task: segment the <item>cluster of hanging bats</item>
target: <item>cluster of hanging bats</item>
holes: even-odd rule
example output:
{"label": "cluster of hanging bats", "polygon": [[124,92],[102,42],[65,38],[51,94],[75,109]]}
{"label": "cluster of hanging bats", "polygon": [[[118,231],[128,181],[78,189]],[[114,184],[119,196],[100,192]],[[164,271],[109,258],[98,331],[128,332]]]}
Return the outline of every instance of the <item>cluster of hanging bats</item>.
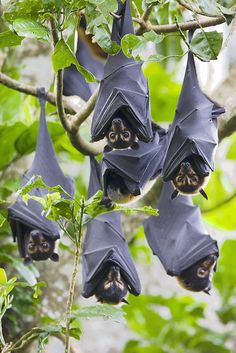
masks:
{"label": "cluster of hanging bats", "polygon": [[[147,241],[153,252],[160,260],[168,275],[175,276],[183,287],[191,291],[202,291],[209,293],[219,253],[216,241],[211,238],[204,227],[198,207],[193,204],[191,195],[200,194],[207,199],[204,189],[214,168],[214,155],[217,144],[217,117],[225,111],[201,91],[197,78],[193,54],[189,52],[184,80],[175,115],[172,123],[166,131],[157,125],[150,119],[148,85],[141,68],[142,63],[126,57],[121,50],[114,56],[108,56],[105,65],[97,58],[107,57],[97,44],[93,44],[90,36],[85,34],[86,23],[83,17],[80,22],[78,44],[76,56],[79,62],[102,80],[91,126],[91,140],[96,141],[106,138],[107,142],[102,160],[98,163],[94,157],[90,158],[91,171],[88,194],[92,196],[101,188],[104,192],[103,203],[109,208],[113,203],[128,204],[137,200],[150,190],[158,177],[162,177],[164,184],[158,205],[159,217],[151,216],[143,222]],[[95,295],[99,302],[115,304],[125,302],[127,293],[139,295],[141,291],[140,281],[122,232],[119,212],[110,212],[91,221],[88,226],[83,246],[83,297]],[[55,242],[60,236],[59,229],[56,223],[43,217],[41,206],[35,201],[31,199],[27,205],[19,198],[9,209],[9,220],[14,238],[17,240],[20,254],[26,263],[49,259],[58,262],[59,256],[54,250]],[[34,175],[41,175],[45,183],[51,186],[60,184],[72,197],[74,193],[73,182],[69,177],[65,177],[58,164],[47,128],[45,116],[45,92],[42,88],[38,93],[41,106],[41,114],[35,158],[31,167],[24,175],[22,181],[22,186]],[[95,89],[95,84],[86,82],[74,66],[64,71],[64,95],[77,95],[87,101]],[[129,0],[124,4],[118,1],[118,11],[113,20],[112,39],[119,44],[124,35],[133,31]],[[46,191],[39,189],[32,189],[32,195],[43,195]],[[194,32],[189,32],[190,42]]]}

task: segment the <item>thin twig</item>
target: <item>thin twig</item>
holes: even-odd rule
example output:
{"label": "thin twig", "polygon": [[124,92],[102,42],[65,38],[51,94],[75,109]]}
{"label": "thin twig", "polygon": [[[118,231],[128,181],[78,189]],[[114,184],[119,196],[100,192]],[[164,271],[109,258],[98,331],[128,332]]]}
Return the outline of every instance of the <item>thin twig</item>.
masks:
{"label": "thin twig", "polygon": [[[37,91],[39,87],[32,86],[21,82],[11,78],[5,74],[0,72],[0,83],[9,88],[23,93],[38,97]],[[66,111],[70,114],[74,114],[76,113],[72,106],[67,102],[65,96],[63,101]],[[47,94],[46,100],[50,103],[55,106],[56,104],[56,99],[54,94],[49,92]]]}
{"label": "thin twig", "polygon": [[80,242],[82,234],[82,227],[84,211],[84,203],[82,200],[82,203],[80,211],[80,220],[78,232],[78,241],[75,242],[75,251],[74,262],[73,271],[71,276],[69,292],[67,303],[66,312],[66,326],[65,347],[65,353],[69,353],[70,351],[70,328],[71,312],[73,303],[75,288],[76,279],[78,271],[79,260],[80,254]]}

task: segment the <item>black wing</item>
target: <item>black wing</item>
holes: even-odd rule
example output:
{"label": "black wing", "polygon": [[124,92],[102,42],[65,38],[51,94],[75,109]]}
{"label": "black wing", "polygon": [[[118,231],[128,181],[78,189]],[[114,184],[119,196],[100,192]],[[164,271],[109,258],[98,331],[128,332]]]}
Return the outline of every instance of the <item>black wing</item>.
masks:
{"label": "black wing", "polygon": [[220,114],[224,113],[224,109],[214,102],[201,91],[197,77],[193,54],[189,51],[187,65],[181,93],[175,115],[173,123],[170,128],[168,134],[168,143],[163,172],[162,172],[164,181],[170,180],[182,161],[188,157],[195,155],[200,157],[200,165],[197,167],[205,174],[214,168],[214,153],[218,142],[217,125],[217,118]]}
{"label": "black wing", "polygon": [[[152,132],[149,108],[149,95],[147,82],[141,70],[142,62],[136,63],[133,58],[127,58],[123,53],[121,49],[119,53],[113,56],[109,56],[104,69],[104,77],[101,83],[99,94],[94,113],[91,130],[91,137],[92,141],[98,141],[104,137],[112,120],[119,111],[129,122],[133,130],[137,135],[140,140],[147,142],[152,139]],[[112,40],[120,44],[121,39],[125,34],[134,33],[133,28],[129,0],[126,0],[125,4],[118,0],[118,10],[117,14],[121,16],[121,19],[113,18]]]}
{"label": "black wing", "polygon": [[107,187],[107,180],[109,176],[109,172],[114,172],[122,177],[128,189],[132,193],[138,190],[141,192],[149,180],[156,178],[161,171],[163,163],[163,158],[166,142],[166,135],[165,130],[159,129],[155,132],[155,136],[152,141],[147,143],[139,142],[137,149],[112,150],[111,152],[104,154],[102,162],[102,173],[103,183],[105,194]]}
{"label": "black wing", "polygon": [[199,208],[193,204],[191,197],[181,196],[173,200],[171,198],[174,188],[170,182],[164,184],[160,199],[158,206],[159,212],[159,217],[152,216],[144,221],[144,228],[148,243],[155,255],[157,255],[166,271],[169,275],[174,276],[180,275],[182,271],[188,268],[197,262],[210,254],[218,253],[217,242],[210,237],[203,224]]}
{"label": "black wing", "polygon": [[[95,289],[103,275],[107,264],[112,262],[120,267],[121,273],[126,282],[131,293],[135,295],[141,294],[140,283],[137,272],[134,265],[129,252],[128,247],[122,232],[119,212],[111,212],[111,213],[97,217],[96,219],[91,221],[88,226],[83,247],[83,296],[87,298],[93,295]],[[91,157],[91,172],[89,190],[90,196],[96,192],[101,186],[99,178],[99,166],[95,159]]]}
{"label": "black wing", "polygon": [[[47,127],[45,113],[45,92],[42,88],[39,93],[41,109],[40,122],[39,126],[36,150],[35,156],[31,167],[24,175],[22,179],[21,186],[25,185],[34,175],[40,175],[45,183],[50,186],[61,185],[72,197],[74,194],[74,184],[72,179],[64,175],[58,164],[55,154],[50,136]],[[24,229],[24,227],[29,227],[29,229],[39,229],[46,235],[53,239],[58,239],[60,236],[60,230],[57,224],[53,221],[51,221],[42,216],[42,206],[37,202],[33,200],[30,200],[27,206],[22,200],[20,196],[16,201],[8,210],[8,217],[10,222],[16,222],[23,225],[18,229]],[[43,196],[48,192],[42,188],[38,189],[36,188],[31,190],[31,194],[35,196]],[[23,231],[17,232],[18,238],[20,233],[23,237]],[[12,234],[15,238],[16,234]]]}

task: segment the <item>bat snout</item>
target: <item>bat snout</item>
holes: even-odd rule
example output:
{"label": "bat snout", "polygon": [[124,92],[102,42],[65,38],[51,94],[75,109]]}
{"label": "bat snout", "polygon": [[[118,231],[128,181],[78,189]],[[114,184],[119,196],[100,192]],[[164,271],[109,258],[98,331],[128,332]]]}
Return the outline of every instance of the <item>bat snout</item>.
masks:
{"label": "bat snout", "polygon": [[39,240],[40,238],[41,232],[38,230],[32,230],[30,233],[31,238],[35,241]]}
{"label": "bat snout", "polygon": [[181,165],[181,171],[185,172],[183,173],[188,173],[190,171],[191,167],[191,163],[187,162],[182,162]]}

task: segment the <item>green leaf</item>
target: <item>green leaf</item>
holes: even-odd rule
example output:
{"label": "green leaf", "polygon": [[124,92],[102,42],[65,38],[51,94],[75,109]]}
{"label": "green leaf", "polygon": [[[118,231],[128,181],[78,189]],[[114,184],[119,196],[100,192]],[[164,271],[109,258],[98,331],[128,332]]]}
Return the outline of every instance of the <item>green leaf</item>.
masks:
{"label": "green leaf", "polygon": [[124,317],[124,313],[122,309],[115,308],[114,306],[107,304],[99,305],[101,304],[94,306],[86,306],[79,309],[73,309],[72,312],[72,318],[90,319],[96,317],[100,317],[105,319],[120,320]]}
{"label": "green leaf", "polygon": [[[39,126],[38,122],[34,122],[34,123],[21,133],[21,135],[16,139],[15,144],[16,151],[21,155],[28,154],[34,151],[35,150],[38,131],[38,126]],[[59,139],[59,137],[62,137],[65,133],[64,129],[62,128],[61,124],[54,122],[47,122],[47,124],[52,141]]]}
{"label": "green leaf", "polygon": [[214,0],[197,0],[200,8],[205,14],[212,16],[221,16],[221,11],[219,10],[217,2]]}
{"label": "green leaf", "polygon": [[[121,46],[124,53],[127,57],[131,57],[133,55],[134,58],[138,57],[140,53],[144,50],[149,42],[151,42],[155,44],[159,44],[164,39],[164,35],[159,35],[154,32],[155,31],[149,31],[151,32],[144,33],[143,36],[137,36],[133,34],[128,34],[123,37],[121,41]],[[164,56],[163,59],[165,58]]]}
{"label": "green leaf", "polygon": [[193,38],[190,44],[190,49],[200,60],[207,61],[212,60],[216,60],[221,49],[223,41],[223,37],[222,33],[218,33],[217,31],[207,32],[203,31],[203,32],[196,34]]}
{"label": "green leaf", "polygon": [[2,284],[6,284],[7,282],[7,278],[5,270],[2,268],[0,268],[0,286]]}
{"label": "green leaf", "polygon": [[13,23],[13,27],[17,34],[20,36],[39,39],[48,41],[49,37],[49,32],[48,28],[42,25],[36,21],[32,19],[26,18],[17,18]]}
{"label": "green leaf", "polygon": [[228,159],[235,160],[236,160],[236,133],[234,133],[234,134],[230,136],[229,141],[230,139],[230,146],[227,152],[226,158],[227,157]]}
{"label": "green leaf", "polygon": [[15,33],[11,31],[8,31],[0,33],[0,48],[7,47],[15,46],[20,45],[24,37],[21,37],[15,34]]}
{"label": "green leaf", "polygon": [[52,56],[52,62],[55,73],[57,73],[59,69],[60,70],[70,66],[72,64],[74,64],[79,72],[84,76],[86,81],[89,82],[98,82],[91,72],[90,72],[84,68],[84,67],[79,64],[75,56],[68,45],[64,40],[65,39],[61,39],[56,45]]}

